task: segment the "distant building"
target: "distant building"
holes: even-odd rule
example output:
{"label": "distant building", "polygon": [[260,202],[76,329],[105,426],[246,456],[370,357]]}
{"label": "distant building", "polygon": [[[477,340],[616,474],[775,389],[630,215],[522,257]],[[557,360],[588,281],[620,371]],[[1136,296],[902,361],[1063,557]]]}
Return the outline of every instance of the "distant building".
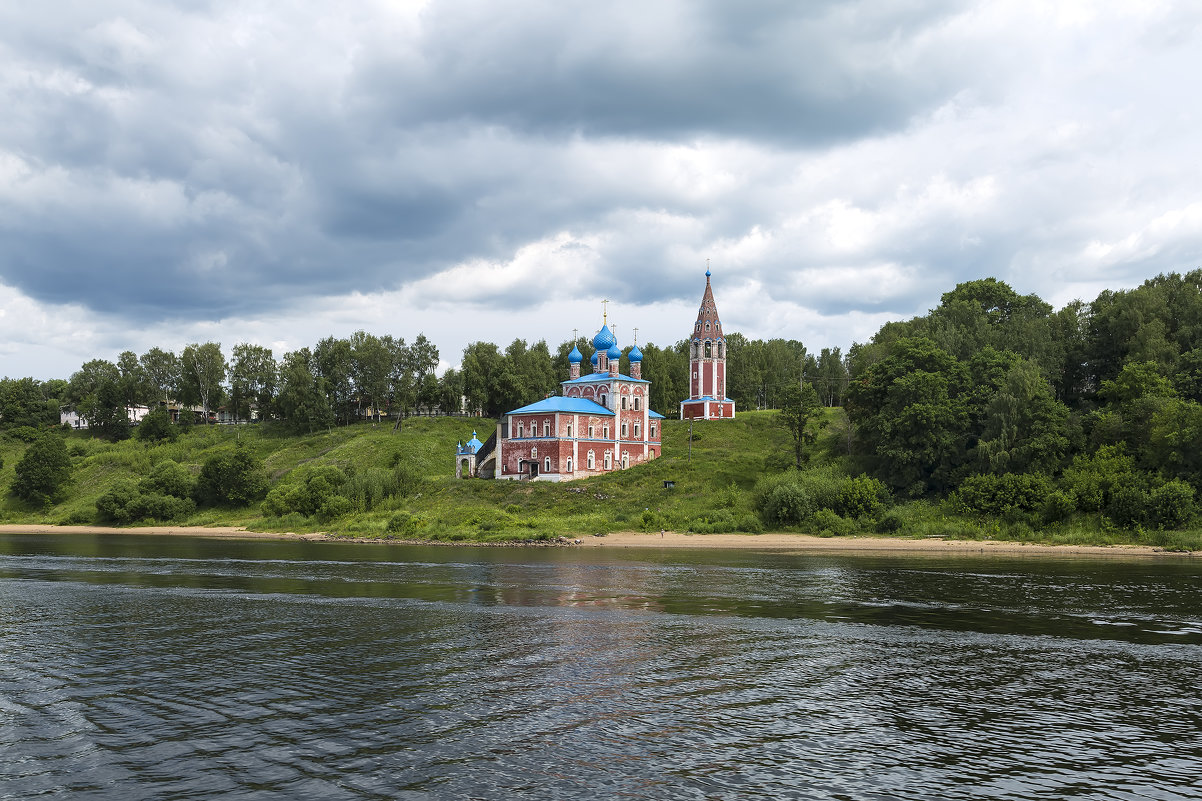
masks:
{"label": "distant building", "polygon": [[735,402],[726,396],[726,344],[711,287],[711,271],[706,269],[706,284],[694,329],[690,337],[689,398],[680,403],[680,419],[729,419],[735,416]]}
{"label": "distant building", "polygon": [[592,373],[581,375],[582,354],[576,346],[569,355],[569,377],[561,383],[562,395],[549,397],[506,413],[499,421],[495,437],[481,444],[474,434],[473,439],[457,448],[456,475],[518,480],[565,481],[620,470],[658,457],[661,452],[662,415],[648,408],[650,382],[641,378],[642,355],[636,344],[629,350],[630,376],[618,373],[622,350],[605,322],[593,339]]}

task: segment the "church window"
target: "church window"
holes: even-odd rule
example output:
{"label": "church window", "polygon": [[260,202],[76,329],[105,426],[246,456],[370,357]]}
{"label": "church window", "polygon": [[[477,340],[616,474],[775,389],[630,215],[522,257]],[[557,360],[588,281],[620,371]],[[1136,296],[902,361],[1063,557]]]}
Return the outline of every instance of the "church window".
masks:
{"label": "church window", "polygon": [[708,339],[705,343],[705,358],[712,358],[712,344]]}
{"label": "church window", "polygon": [[622,468],[625,469],[629,467],[629,453],[623,453],[622,458]]}
{"label": "church window", "polygon": [[570,473],[573,469],[572,462],[572,457],[567,457],[565,462],[566,466],[566,472]]}
{"label": "church window", "polygon": [[624,439],[626,439],[628,434],[628,424],[624,422],[621,427],[622,437]]}
{"label": "church window", "polygon": [[701,329],[701,323],[697,321],[695,328],[695,330],[699,332]]}
{"label": "church window", "polygon": [[656,427],[655,423],[649,423],[649,435],[652,439],[656,436]]}
{"label": "church window", "polygon": [[523,435],[524,430],[523,423],[519,422],[517,426],[517,437],[522,439]]}
{"label": "church window", "polygon": [[636,395],[633,402],[634,410],[640,410],[640,398]]}
{"label": "church window", "polygon": [[595,468],[595,458],[594,451],[590,450],[587,456],[587,466],[590,470]]}
{"label": "church window", "polygon": [[612,469],[612,454],[608,451],[606,451],[604,461],[604,466],[606,470]]}
{"label": "church window", "polygon": [[588,428],[588,438],[593,440],[594,436],[594,427],[590,425]]}
{"label": "church window", "polygon": [[573,425],[570,423],[568,423],[566,429],[566,434],[569,439],[573,436]]}
{"label": "church window", "polygon": [[628,400],[627,396],[623,395],[621,399],[621,406],[622,410],[627,410],[627,404]]}
{"label": "church window", "polygon": [[551,461],[549,457],[544,457],[544,472],[550,473],[551,469]]}
{"label": "church window", "polygon": [[544,420],[543,429],[543,437],[550,437],[550,423]]}
{"label": "church window", "polygon": [[640,438],[640,429],[641,427],[639,423],[634,423],[634,439],[637,440]]}
{"label": "church window", "polygon": [[608,440],[610,436],[609,431],[609,427],[607,423],[603,427],[603,438]]}
{"label": "church window", "polygon": [[709,322],[706,322],[705,327],[706,332],[710,331],[711,327]]}

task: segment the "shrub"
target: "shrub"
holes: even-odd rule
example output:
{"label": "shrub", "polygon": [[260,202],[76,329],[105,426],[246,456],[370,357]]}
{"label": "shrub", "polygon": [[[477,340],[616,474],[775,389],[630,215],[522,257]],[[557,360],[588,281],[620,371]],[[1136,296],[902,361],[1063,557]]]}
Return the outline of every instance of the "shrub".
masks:
{"label": "shrub", "polygon": [[1077,498],[1071,490],[1055,490],[1049,494],[1045,500],[1041,510],[1042,519],[1047,523],[1059,522],[1068,519],[1077,509]]}
{"label": "shrub", "polygon": [[895,512],[889,512],[882,516],[878,522],[876,528],[877,532],[891,534],[896,533],[904,527],[904,521],[902,517]]}
{"label": "shrub", "polygon": [[32,426],[26,425],[14,427],[8,431],[8,435],[14,439],[28,443],[32,443],[40,437],[42,432]]}
{"label": "shrub", "polygon": [[833,510],[842,516],[851,518],[868,517],[876,518],[889,500],[889,492],[884,483],[876,479],[861,474],[861,477],[845,479],[840,488],[837,503]]}
{"label": "shrub", "polygon": [[814,505],[809,495],[795,483],[783,482],[774,487],[765,499],[761,512],[765,522],[771,525],[793,526],[799,524],[813,513]]}
{"label": "shrub", "polygon": [[1114,488],[1110,494],[1110,500],[1106,508],[1107,515],[1118,525],[1125,528],[1132,529],[1147,524],[1152,501],[1151,496],[1146,490],[1141,487],[1132,485]]}
{"label": "shrub", "polygon": [[245,506],[262,497],[267,490],[267,480],[263,473],[261,461],[256,458],[241,443],[233,449],[221,451],[209,457],[202,466],[196,489],[198,500],[214,505]]}
{"label": "shrub", "polygon": [[342,495],[334,494],[326,498],[316,513],[316,517],[320,520],[327,521],[349,514],[354,511],[354,505],[351,500]]}
{"label": "shrub", "polygon": [[854,533],[856,529],[855,523],[839,515],[832,510],[823,508],[816,511],[810,520],[810,524],[815,532],[820,536],[845,536]]}
{"label": "shrub", "polygon": [[1041,508],[1051,488],[1049,478],[1036,474],[1007,474],[999,475],[985,474],[968,477],[952,496],[954,504],[962,511],[983,515],[1002,516],[1016,513],[1029,513]]}
{"label": "shrub", "polygon": [[191,498],[182,498],[155,492],[144,492],[140,485],[129,479],[118,481],[96,500],[96,509],[102,519],[123,525],[146,519],[164,521],[184,519],[194,513],[196,508],[195,503]]}
{"label": "shrub", "polygon": [[194,494],[196,487],[196,480],[185,466],[169,459],[158,463],[151,470],[149,475],[140,482],[139,487],[140,491],[147,494],[157,494],[181,498],[189,498]]}
{"label": "shrub", "polygon": [[763,532],[763,526],[758,517],[753,514],[745,514],[740,518],[736,530],[748,533],[758,534]]}
{"label": "shrub", "polygon": [[1151,522],[1161,528],[1180,528],[1189,522],[1195,514],[1195,492],[1192,486],[1179,479],[1175,479],[1166,483],[1152,492],[1150,498]]}
{"label": "shrub", "polygon": [[152,410],[142,418],[135,430],[135,437],[141,441],[148,442],[175,441],[180,433],[180,428],[172,423],[171,412],[166,407],[160,406]]}
{"label": "shrub", "polygon": [[72,466],[63,438],[56,433],[40,434],[28,447],[15,467],[15,475],[11,485],[12,492],[20,499],[38,506],[49,506],[61,489],[70,479]]}

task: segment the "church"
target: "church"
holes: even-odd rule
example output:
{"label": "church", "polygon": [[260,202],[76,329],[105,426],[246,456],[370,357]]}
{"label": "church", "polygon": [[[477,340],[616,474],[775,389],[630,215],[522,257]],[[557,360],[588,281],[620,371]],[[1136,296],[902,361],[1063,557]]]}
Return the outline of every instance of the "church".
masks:
{"label": "church", "polygon": [[456,474],[512,480],[565,481],[624,469],[659,456],[663,416],[648,407],[650,382],[641,377],[642,354],[635,344],[627,354],[631,375],[620,374],[619,365],[623,352],[605,320],[592,341],[594,352],[589,373],[582,374],[583,355],[575,345],[569,356],[569,376],[561,384],[561,393],[505,413],[498,423],[496,434],[483,444],[475,437],[457,450]]}
{"label": "church", "polygon": [[711,286],[711,271],[706,269],[706,284],[698,314],[689,342],[690,356],[689,377],[690,397],[680,403],[680,419],[732,419],[735,414],[735,401],[726,396],[726,343]]}

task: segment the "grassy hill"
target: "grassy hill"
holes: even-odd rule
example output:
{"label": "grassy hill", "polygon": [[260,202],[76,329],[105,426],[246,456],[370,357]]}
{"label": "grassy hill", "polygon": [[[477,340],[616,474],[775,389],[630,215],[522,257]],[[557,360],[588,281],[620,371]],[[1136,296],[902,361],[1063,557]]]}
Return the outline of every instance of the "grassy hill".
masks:
{"label": "grassy hill", "polygon": [[[409,535],[442,539],[524,539],[640,528],[644,529],[703,527],[716,518],[724,529],[757,528],[748,491],[769,466],[787,464],[788,435],[774,423],[773,412],[749,412],[732,420],[694,423],[690,458],[688,423],[664,421],[664,456],[649,464],[594,478],[562,484],[454,479],[454,446],[478,430],[484,439],[496,424],[491,420],[468,418],[412,418],[396,433],[387,425],[362,424],[307,436],[284,435],[265,426],[202,427],[191,430],[173,443],[103,442],[76,431],[66,436],[73,465],[73,480],[57,503],[47,509],[31,509],[7,493],[0,504],[0,523],[100,524],[95,502],[119,481],[141,478],[164,459],[184,464],[195,474],[210,455],[239,443],[261,459],[273,486],[281,491],[304,484],[319,468],[334,466],[354,479],[402,471],[405,485],[396,494],[335,518],[293,512],[279,516],[263,515],[259,508],[204,508],[180,523],[188,525],[237,524],[263,530],[330,531],[351,536],[372,537]],[[10,436],[0,437],[0,486],[8,486],[26,443]],[[400,512],[405,532],[387,530]],[[674,489],[664,489],[664,480],[676,482]]]}
{"label": "grassy hill", "polygon": [[[694,423],[690,455],[688,422],[663,421],[663,456],[650,463],[599,477],[562,483],[454,479],[454,446],[477,430],[486,439],[496,422],[469,418],[412,418],[397,433],[388,425],[362,424],[307,436],[286,435],[268,426],[203,427],[190,430],[173,443],[101,442],[76,431],[66,436],[73,467],[73,479],[53,506],[33,510],[6,492],[0,499],[0,523],[78,524],[109,523],[97,511],[96,501],[115,486],[145,477],[160,463],[172,459],[196,476],[207,458],[239,445],[261,460],[272,487],[266,506],[329,489],[331,475],[344,498],[338,504],[265,514],[262,507],[200,508],[177,525],[243,525],[259,531],[323,531],[347,537],[503,541],[542,540],[623,530],[760,531],[764,527],[755,504],[755,487],[789,471],[792,443],[773,412],[742,412],[733,420]],[[824,535],[880,534],[1083,544],[1141,543],[1186,550],[1202,550],[1202,531],[1122,531],[1095,514],[1044,527],[1021,521],[961,516],[949,501],[911,501],[868,516],[839,516],[822,509],[795,530]],[[843,474],[843,411],[828,408],[805,472],[793,475],[813,494]],[[26,443],[10,434],[0,436],[0,487],[8,488]]]}

